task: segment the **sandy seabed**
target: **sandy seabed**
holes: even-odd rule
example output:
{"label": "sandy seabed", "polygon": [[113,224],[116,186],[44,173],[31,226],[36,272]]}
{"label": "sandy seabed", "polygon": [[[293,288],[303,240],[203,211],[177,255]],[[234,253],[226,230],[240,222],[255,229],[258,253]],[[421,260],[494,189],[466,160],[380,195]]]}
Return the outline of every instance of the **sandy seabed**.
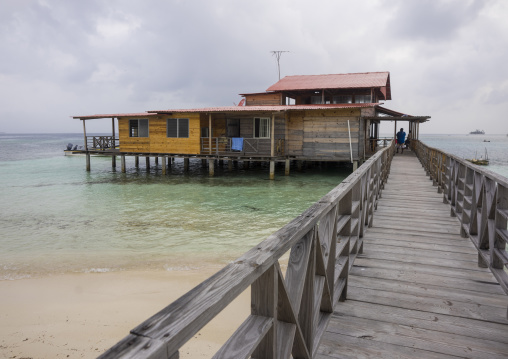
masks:
{"label": "sandy seabed", "polygon": [[[213,274],[216,270],[190,270],[188,271],[128,271],[104,273],[69,274],[33,279],[26,279],[10,281],[0,281],[0,358],[32,359],[47,358],[95,358],[128,334],[130,330],[166,306]],[[250,292],[247,290],[180,349],[180,358],[210,358],[245,319],[250,311]]]}

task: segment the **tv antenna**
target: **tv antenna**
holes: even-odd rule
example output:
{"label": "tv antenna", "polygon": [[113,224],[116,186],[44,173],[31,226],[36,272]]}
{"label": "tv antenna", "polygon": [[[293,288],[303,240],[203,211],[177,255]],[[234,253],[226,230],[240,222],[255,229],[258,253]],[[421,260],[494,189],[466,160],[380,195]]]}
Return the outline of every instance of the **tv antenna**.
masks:
{"label": "tv antenna", "polygon": [[278,50],[280,51],[271,51],[272,55],[276,57],[278,70],[278,77],[280,81],[280,58],[282,54],[283,53],[290,52],[288,51],[282,51]]}

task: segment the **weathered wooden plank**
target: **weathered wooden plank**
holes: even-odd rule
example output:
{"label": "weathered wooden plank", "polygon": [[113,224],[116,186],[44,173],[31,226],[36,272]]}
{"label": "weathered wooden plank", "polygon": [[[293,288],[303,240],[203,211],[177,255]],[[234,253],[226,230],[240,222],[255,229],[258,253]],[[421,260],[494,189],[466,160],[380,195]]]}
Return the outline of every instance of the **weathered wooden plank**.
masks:
{"label": "weathered wooden plank", "polygon": [[352,336],[326,332],[324,336],[316,358],[321,359],[337,358],[344,359],[412,359],[416,358],[427,359],[457,359],[456,355],[444,355],[440,353],[436,353],[430,350],[424,350],[375,341],[368,337],[358,338]]}
{"label": "weathered wooden plank", "polygon": [[277,337],[276,358],[289,358],[291,354],[293,346],[294,339],[296,332],[296,324],[287,323],[283,322],[277,322]]}
{"label": "weathered wooden plank", "polygon": [[97,358],[102,359],[114,359],[118,358],[129,359],[148,357],[155,359],[167,359],[169,356],[165,343],[155,339],[130,334]]}
{"label": "weathered wooden plank", "polygon": [[213,357],[215,359],[224,359],[229,358],[234,359],[249,358],[257,346],[267,334],[271,330],[273,330],[274,322],[273,318],[263,317],[264,316],[251,315],[244,322],[233,334],[224,345]]}
{"label": "weathered wooden plank", "polygon": [[450,334],[472,338],[476,338],[503,343],[508,346],[508,335],[506,335],[506,325],[493,322],[480,322],[475,319],[467,318],[459,318],[443,314],[403,308],[372,303],[365,303],[349,300],[340,305],[333,315],[332,320],[337,320],[339,323],[343,316],[357,317],[398,324],[413,328],[414,327],[425,329],[434,330],[438,329],[443,335]]}
{"label": "weathered wooden plank", "polygon": [[329,323],[328,332],[360,338],[368,338],[373,341],[414,348],[424,350],[430,350],[437,353],[467,358],[490,358],[503,359],[508,357],[508,348],[505,344],[483,339],[459,336],[448,336],[446,341],[443,341],[442,334],[438,325],[432,330],[404,326],[399,324],[361,318],[341,317],[340,322],[336,321]]}
{"label": "weathered wooden plank", "polygon": [[502,293],[498,294],[486,293],[481,291],[463,290],[439,286],[438,283],[434,285],[423,284],[389,280],[377,278],[372,278],[364,276],[355,276],[349,285],[360,288],[366,288],[374,290],[413,295],[423,297],[440,298],[445,297],[450,300],[467,303],[475,305],[483,305],[494,306],[504,308],[508,306],[508,297]]}
{"label": "weathered wooden plank", "polygon": [[373,258],[366,258],[358,257],[354,265],[360,267],[367,266],[376,270],[396,270],[400,272],[418,273],[420,275],[431,275],[440,276],[453,279],[459,279],[489,283],[496,283],[490,272],[483,270],[476,271],[472,270],[467,270],[469,266],[457,268],[450,268],[426,264],[400,262],[391,260],[381,260]]}
{"label": "weathered wooden plank", "polygon": [[442,287],[447,287],[466,290],[470,289],[472,284],[478,290],[482,290],[488,293],[497,294],[503,293],[498,283],[492,277],[492,280],[487,282],[479,281],[474,282],[470,280],[451,277],[443,277],[438,274],[428,274],[422,275],[414,271],[413,272],[405,271],[399,271],[396,269],[387,269],[366,267],[354,266],[351,271],[351,274],[368,276],[374,278],[384,278],[392,280],[398,280],[412,283],[417,282],[421,284],[431,284],[439,283]]}

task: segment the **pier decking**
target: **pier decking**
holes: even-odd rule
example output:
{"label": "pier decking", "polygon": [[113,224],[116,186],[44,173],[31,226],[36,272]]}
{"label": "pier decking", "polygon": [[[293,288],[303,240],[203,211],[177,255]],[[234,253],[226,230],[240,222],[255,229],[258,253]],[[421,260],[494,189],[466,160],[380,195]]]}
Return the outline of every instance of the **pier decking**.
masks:
{"label": "pier decking", "polygon": [[364,232],[364,253],[358,255],[349,274],[347,300],[337,305],[321,342],[316,358],[508,358],[508,329],[507,310],[508,298],[488,268],[478,268],[478,252],[470,239],[461,237],[459,219],[450,216],[450,205],[445,203],[413,152],[406,151],[403,155],[397,153],[393,158],[389,177],[379,201],[372,227]]}

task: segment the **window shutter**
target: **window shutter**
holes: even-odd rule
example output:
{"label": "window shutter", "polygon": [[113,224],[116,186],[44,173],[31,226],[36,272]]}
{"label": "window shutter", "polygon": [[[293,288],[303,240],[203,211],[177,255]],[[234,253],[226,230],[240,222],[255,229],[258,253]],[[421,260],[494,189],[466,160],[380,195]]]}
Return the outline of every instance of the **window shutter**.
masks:
{"label": "window shutter", "polygon": [[178,119],[167,119],[167,137],[175,138],[178,137],[178,130],[177,132],[178,126]]}
{"label": "window shutter", "polygon": [[148,119],[140,119],[139,121],[138,119],[139,127],[139,137],[148,137],[149,134],[148,129]]}
{"label": "window shutter", "polygon": [[178,137],[181,138],[188,138],[189,136],[189,120],[187,119],[178,119],[179,123],[178,124]]}

